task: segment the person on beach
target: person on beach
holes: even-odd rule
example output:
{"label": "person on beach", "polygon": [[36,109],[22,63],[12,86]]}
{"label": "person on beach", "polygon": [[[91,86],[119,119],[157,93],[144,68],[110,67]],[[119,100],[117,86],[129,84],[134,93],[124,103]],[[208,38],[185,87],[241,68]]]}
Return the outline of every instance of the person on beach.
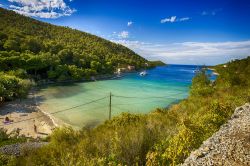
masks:
{"label": "person on beach", "polygon": [[7,115],[4,120],[4,124],[10,124],[10,123],[14,121],[12,120],[10,120],[10,119]]}
{"label": "person on beach", "polygon": [[16,129],[16,134],[19,136],[21,129],[19,128]]}
{"label": "person on beach", "polygon": [[5,117],[5,122],[10,122],[10,120],[8,116]]}
{"label": "person on beach", "polygon": [[35,119],[34,121],[34,132],[37,133],[37,126],[35,124]]}

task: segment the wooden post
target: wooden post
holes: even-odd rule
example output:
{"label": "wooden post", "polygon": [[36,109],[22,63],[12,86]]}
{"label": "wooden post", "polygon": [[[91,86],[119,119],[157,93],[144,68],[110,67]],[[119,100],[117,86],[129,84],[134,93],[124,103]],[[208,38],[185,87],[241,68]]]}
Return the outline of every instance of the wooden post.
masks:
{"label": "wooden post", "polygon": [[112,95],[110,91],[110,93],[109,106],[109,121],[111,118],[111,107],[112,101],[111,103],[112,99]]}

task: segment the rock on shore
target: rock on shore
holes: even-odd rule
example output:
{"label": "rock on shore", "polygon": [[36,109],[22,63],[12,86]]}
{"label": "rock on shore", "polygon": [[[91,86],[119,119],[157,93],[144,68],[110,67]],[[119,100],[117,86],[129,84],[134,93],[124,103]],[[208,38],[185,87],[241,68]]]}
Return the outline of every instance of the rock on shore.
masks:
{"label": "rock on shore", "polygon": [[43,146],[49,144],[46,142],[29,142],[25,143],[20,143],[8,145],[6,145],[2,147],[0,147],[0,153],[6,154],[9,155],[13,155],[18,156],[22,155],[23,152],[26,151],[39,148]]}
{"label": "rock on shore", "polygon": [[182,165],[185,166],[194,166],[198,165],[202,166],[207,165],[243,166],[250,166],[250,104],[249,103],[237,108],[229,121],[225,124],[221,126],[220,130],[207,140],[203,142],[203,143],[199,149],[192,152],[191,154],[185,161]]}

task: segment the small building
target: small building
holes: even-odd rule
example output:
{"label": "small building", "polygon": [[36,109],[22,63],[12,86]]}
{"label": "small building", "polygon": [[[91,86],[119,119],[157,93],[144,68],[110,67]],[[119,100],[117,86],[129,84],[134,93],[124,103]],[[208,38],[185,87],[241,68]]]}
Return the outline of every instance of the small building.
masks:
{"label": "small building", "polygon": [[135,66],[129,65],[128,64],[127,69],[130,71],[135,70]]}
{"label": "small building", "polygon": [[128,69],[124,68],[118,68],[117,71],[119,73],[124,72]]}
{"label": "small building", "polygon": [[4,103],[4,97],[0,97],[0,105]]}
{"label": "small building", "polygon": [[223,65],[224,68],[228,67],[226,66],[228,65]]}

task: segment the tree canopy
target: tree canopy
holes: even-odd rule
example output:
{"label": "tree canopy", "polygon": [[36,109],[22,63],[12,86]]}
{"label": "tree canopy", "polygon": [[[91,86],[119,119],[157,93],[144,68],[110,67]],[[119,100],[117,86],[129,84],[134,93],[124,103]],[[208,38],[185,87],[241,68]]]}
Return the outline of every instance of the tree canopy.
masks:
{"label": "tree canopy", "polygon": [[82,70],[83,73],[90,70],[92,74],[113,73],[114,70],[119,64],[132,65],[138,69],[145,66],[146,60],[131,50],[119,44],[114,43],[99,37],[67,27],[57,26],[39,21],[31,18],[20,15],[12,11],[0,8],[0,19],[1,23],[0,28],[0,63],[6,65],[1,65],[1,70],[5,71],[15,69],[21,68],[26,70],[28,74],[31,74],[37,77],[46,78],[50,75],[50,80],[52,77],[51,72],[57,72],[57,69],[63,66],[65,71],[60,73],[54,74],[54,79],[61,78],[60,74],[65,75],[65,79],[70,79],[81,78],[72,75],[71,69],[73,64],[78,70]]}
{"label": "tree canopy", "polygon": [[[112,74],[119,65],[133,65],[137,69],[144,68],[148,61],[129,49],[119,44],[114,43],[99,37],[67,27],[57,26],[30,18],[2,8],[0,8],[0,77],[3,79],[0,84],[1,89],[0,93],[0,97],[10,98],[6,91],[2,92],[6,88],[7,84],[3,80],[8,80],[17,82],[22,81],[23,78],[18,77],[14,74],[10,77],[7,73],[10,71],[22,70],[26,75],[26,79],[31,78],[37,80],[46,79],[58,81],[88,79],[92,76],[104,74]],[[150,67],[155,64],[150,63]]]}

